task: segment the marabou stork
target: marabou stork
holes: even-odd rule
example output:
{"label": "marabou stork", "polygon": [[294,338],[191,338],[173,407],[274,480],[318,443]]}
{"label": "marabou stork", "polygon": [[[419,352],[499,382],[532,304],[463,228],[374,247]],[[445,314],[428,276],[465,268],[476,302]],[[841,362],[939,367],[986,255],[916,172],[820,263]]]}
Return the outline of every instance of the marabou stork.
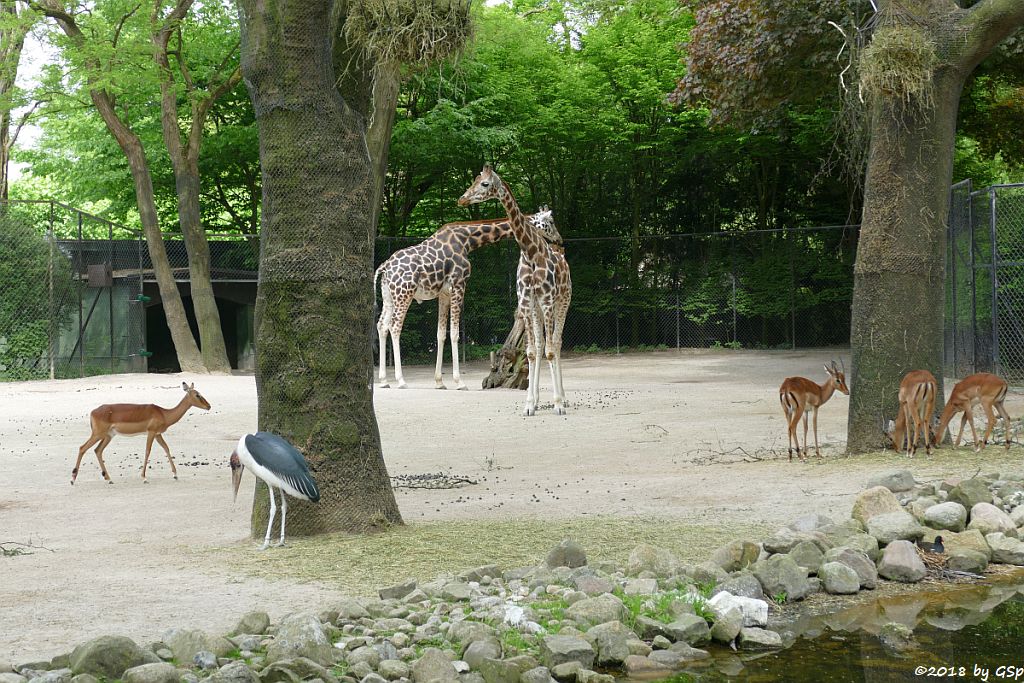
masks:
{"label": "marabou stork", "polygon": [[255,475],[267,484],[270,494],[270,509],[268,526],[262,549],[266,549],[270,544],[271,531],[276,511],[274,488],[278,488],[281,493],[282,516],[279,546],[284,545],[287,504],[285,493],[297,498],[314,502],[320,501],[320,494],[303,455],[284,438],[269,432],[242,435],[230,459],[234,496],[236,500],[243,470],[246,466],[250,467]]}

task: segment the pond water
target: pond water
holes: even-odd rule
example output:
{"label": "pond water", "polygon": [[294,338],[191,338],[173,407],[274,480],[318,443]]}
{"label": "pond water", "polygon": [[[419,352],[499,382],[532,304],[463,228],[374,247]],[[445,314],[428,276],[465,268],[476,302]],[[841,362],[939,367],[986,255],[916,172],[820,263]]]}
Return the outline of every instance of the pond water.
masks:
{"label": "pond water", "polygon": [[[1024,574],[1018,573],[979,584],[957,585],[898,596],[889,596],[829,614],[801,617],[787,627],[794,640],[792,646],[776,652],[761,654],[715,650],[712,660],[672,679],[673,683],[729,681],[820,681],[824,683],[903,681],[1024,681]],[[884,623],[898,622],[913,629],[917,647],[902,655],[887,651],[878,636]]]}

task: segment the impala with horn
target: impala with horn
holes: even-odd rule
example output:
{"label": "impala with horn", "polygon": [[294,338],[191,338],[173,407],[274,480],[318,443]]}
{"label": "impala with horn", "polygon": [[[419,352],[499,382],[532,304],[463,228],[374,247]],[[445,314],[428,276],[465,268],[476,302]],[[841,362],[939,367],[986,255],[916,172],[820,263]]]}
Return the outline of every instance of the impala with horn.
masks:
{"label": "impala with horn", "polygon": [[[794,446],[799,459],[805,459],[808,451],[807,440],[808,425],[806,411],[809,406],[813,415],[813,421],[816,455],[821,458],[818,442],[817,427],[817,417],[818,409],[831,398],[836,389],[849,396],[849,391],[845,377],[845,363],[839,368],[834,360],[830,364],[823,366],[829,378],[821,385],[803,377],[791,377],[784,380],[779,390],[779,398],[787,421],[789,441],[789,459],[792,461]],[[802,454],[796,428],[801,417],[803,417],[804,435],[804,448]]]}

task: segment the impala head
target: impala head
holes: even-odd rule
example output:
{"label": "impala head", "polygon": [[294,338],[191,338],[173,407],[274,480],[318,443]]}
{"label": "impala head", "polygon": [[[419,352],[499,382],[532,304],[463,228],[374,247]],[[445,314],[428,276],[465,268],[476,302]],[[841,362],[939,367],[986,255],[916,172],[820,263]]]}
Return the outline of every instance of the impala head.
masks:
{"label": "impala head", "polygon": [[186,393],[190,404],[205,410],[210,410],[211,406],[207,400],[194,388],[194,384],[190,384],[183,382],[182,384],[182,388]]}
{"label": "impala head", "polygon": [[240,461],[236,450],[232,452],[230,459],[233,493],[233,500],[237,500],[237,496],[244,468]]}
{"label": "impala head", "polygon": [[823,367],[833,380],[837,389],[842,393],[848,396],[850,392],[845,379],[845,364],[843,363],[841,369],[833,359],[830,366],[827,364]]}
{"label": "impala head", "polygon": [[552,210],[546,205],[540,206],[537,213],[533,214],[530,220],[531,225],[541,233],[547,242],[557,245],[562,245],[562,238],[555,224]]}
{"label": "impala head", "polygon": [[485,164],[484,168],[476,178],[473,183],[458,200],[458,205],[463,207],[496,198],[502,182],[489,164]]}

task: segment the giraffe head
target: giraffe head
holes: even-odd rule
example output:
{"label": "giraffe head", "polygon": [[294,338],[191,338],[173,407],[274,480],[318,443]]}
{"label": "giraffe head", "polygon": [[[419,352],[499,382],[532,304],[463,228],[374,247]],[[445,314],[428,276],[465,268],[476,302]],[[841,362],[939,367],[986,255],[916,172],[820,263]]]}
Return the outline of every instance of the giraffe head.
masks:
{"label": "giraffe head", "polygon": [[502,180],[493,170],[489,164],[485,164],[484,168],[471,185],[458,201],[458,205],[462,207],[483,202],[497,197],[502,184]]}
{"label": "giraffe head", "polygon": [[538,212],[529,217],[529,221],[534,228],[540,232],[549,243],[556,245],[562,245],[562,238],[555,224],[552,211],[546,204],[538,208]]}

